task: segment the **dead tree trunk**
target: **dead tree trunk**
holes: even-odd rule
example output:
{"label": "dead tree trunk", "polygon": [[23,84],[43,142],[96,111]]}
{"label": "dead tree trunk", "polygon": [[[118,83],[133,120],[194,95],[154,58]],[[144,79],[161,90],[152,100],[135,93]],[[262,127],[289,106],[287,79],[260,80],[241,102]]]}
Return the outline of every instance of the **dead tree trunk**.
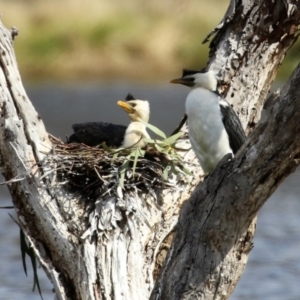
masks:
{"label": "dead tree trunk", "polygon": [[247,261],[248,254],[252,247],[252,238],[256,227],[252,222],[261,207],[278,186],[299,165],[300,139],[294,137],[300,130],[299,118],[300,114],[300,92],[297,86],[300,82],[300,66],[299,64],[291,79],[285,87],[281,95],[277,94],[272,100],[272,108],[269,116],[264,122],[260,123],[250,135],[246,143],[234,160],[219,166],[203,183],[197,186],[189,200],[184,203],[181,210],[175,238],[170,249],[163,268],[150,299],[227,299],[234,289],[242,273]]}
{"label": "dead tree trunk", "polygon": [[[52,147],[42,122],[32,106],[22,86],[12,47],[11,33],[0,24],[0,108],[0,135],[1,171],[7,180],[24,176],[19,180],[12,180],[9,187],[19,219],[20,225],[31,242],[42,265],[53,284],[58,299],[148,299],[152,290],[151,299],[228,299],[244,269],[251,246],[255,227],[255,217],[259,209],[284,178],[294,170],[298,163],[300,141],[294,137],[299,133],[300,94],[297,88],[300,82],[300,70],[299,66],[281,94],[273,96],[268,103],[269,110],[265,121],[257,125],[266,95],[286,52],[295,41],[299,32],[300,3],[290,1],[232,1],[225,18],[218,27],[218,32],[211,45],[211,57],[209,68],[217,70],[222,81],[221,89],[234,106],[246,129],[254,129],[243,148],[234,160],[221,164],[204,182],[199,184],[201,172],[197,166],[188,165],[194,176],[191,185],[177,178],[176,185],[162,191],[163,200],[160,206],[156,205],[155,195],[142,194],[136,191],[125,193],[120,188],[116,194],[98,198],[94,210],[87,214],[85,205],[72,195],[66,195],[63,188],[53,188],[50,181],[53,177],[44,161]],[[155,284],[156,278],[175,231],[175,237],[163,268]],[[187,164],[195,158],[190,150],[184,157]],[[184,200],[188,199],[196,184],[197,186],[191,197],[182,207],[177,227],[179,210]],[[189,144],[188,140],[183,140],[181,147]],[[90,239],[96,231],[97,239]]]}

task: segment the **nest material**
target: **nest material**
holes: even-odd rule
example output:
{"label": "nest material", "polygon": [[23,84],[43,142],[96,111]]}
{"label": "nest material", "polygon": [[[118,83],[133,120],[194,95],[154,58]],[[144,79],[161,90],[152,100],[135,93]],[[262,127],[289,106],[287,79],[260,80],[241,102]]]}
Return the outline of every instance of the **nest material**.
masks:
{"label": "nest material", "polygon": [[[100,195],[104,196],[109,193],[116,193],[117,189],[120,185],[121,174],[125,171],[124,177],[123,190],[127,191],[138,188],[143,193],[152,192],[149,189],[155,190],[157,188],[162,188],[173,183],[169,178],[164,178],[164,172],[166,169],[171,170],[172,161],[165,156],[152,149],[147,149],[143,158],[139,158],[133,172],[134,158],[128,158],[128,150],[117,152],[113,151],[109,152],[101,148],[95,147],[90,147],[83,144],[66,144],[52,136],[50,137],[54,147],[52,152],[48,157],[48,165],[56,169],[58,179],[61,185],[63,182],[71,191],[76,192],[81,196],[85,198],[96,198]],[[126,160],[128,163],[125,167]],[[94,190],[98,190],[96,194]]]}
{"label": "nest material", "polygon": [[[173,186],[175,189],[180,171],[178,163],[152,148],[146,149],[144,157],[139,157],[137,161],[130,154],[130,150],[123,150],[119,151],[87,146],[82,144],[66,144],[54,137],[50,136],[53,146],[53,150],[47,157],[46,165],[56,172],[56,181],[51,185],[63,185],[70,193],[75,194],[77,198],[84,200],[86,204],[86,211],[89,219],[90,231],[85,235],[91,235],[94,231],[105,230],[110,230],[118,226],[123,226],[126,222],[128,230],[132,231],[132,225],[128,229],[130,216],[138,216],[139,221],[142,217],[142,207],[149,204],[148,197],[158,206],[162,204],[161,193],[163,188]],[[145,203],[136,203],[141,198],[145,200]]]}

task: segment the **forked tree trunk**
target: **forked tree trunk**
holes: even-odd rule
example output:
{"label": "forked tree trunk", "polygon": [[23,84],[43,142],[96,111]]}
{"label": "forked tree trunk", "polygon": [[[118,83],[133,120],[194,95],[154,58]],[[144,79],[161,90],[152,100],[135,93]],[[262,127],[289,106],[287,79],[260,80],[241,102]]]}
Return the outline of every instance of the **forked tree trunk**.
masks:
{"label": "forked tree trunk", "polygon": [[[52,189],[47,167],[40,164],[51,149],[51,144],[43,124],[30,102],[23,88],[12,48],[11,32],[0,26],[0,108],[0,135],[1,171],[7,180],[23,176],[20,181],[12,180],[9,187],[19,219],[20,225],[31,242],[44,269],[53,283],[58,299],[126,299],[135,300],[150,299],[228,299],[245,267],[255,231],[255,219],[257,212],[277,187],[298,165],[300,139],[296,138],[300,131],[300,90],[300,69],[299,65],[281,94],[274,94],[267,103],[269,109],[263,122],[257,125],[268,90],[287,51],[297,38],[300,15],[300,3],[291,0],[263,1],[231,1],[230,7],[223,21],[218,27],[218,32],[211,44],[211,57],[208,68],[218,71],[222,83],[220,88],[234,106],[246,130],[253,129],[245,144],[234,160],[228,162],[225,158],[203,183],[199,183],[201,172],[198,166],[189,163],[195,161],[192,151],[183,156],[194,176],[191,185],[179,180],[176,186],[162,191],[163,200],[161,206],[156,205],[152,196],[138,193],[113,195],[97,200],[96,208],[88,217],[91,222],[83,222],[85,208],[82,203],[65,195],[62,188]],[[117,215],[122,226],[103,221],[108,216],[113,218]],[[127,207],[120,208],[120,201],[128,202],[135,207],[132,211]],[[97,240],[89,238],[95,228],[97,229]],[[182,140],[181,148],[189,144],[188,140]],[[134,211],[139,211],[139,218],[135,217]],[[169,253],[159,274],[159,269]],[[97,218],[97,226],[92,225]],[[168,253],[173,236],[174,240]]]}

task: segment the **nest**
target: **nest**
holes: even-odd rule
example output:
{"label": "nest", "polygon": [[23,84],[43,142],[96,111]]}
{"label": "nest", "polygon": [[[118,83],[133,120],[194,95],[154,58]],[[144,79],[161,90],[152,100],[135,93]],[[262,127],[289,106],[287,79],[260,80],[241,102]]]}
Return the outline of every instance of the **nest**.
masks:
{"label": "nest", "polygon": [[[84,201],[90,225],[94,222],[93,219],[97,218],[96,224],[87,235],[91,235],[91,232],[99,230],[108,230],[120,226],[124,227],[124,212],[127,225],[128,221],[128,216],[134,216],[142,220],[142,214],[143,206],[155,204],[159,207],[162,203],[162,190],[167,187],[172,187],[176,188],[179,178],[183,179],[184,171],[183,166],[178,160],[159,152],[153,147],[149,147],[144,150],[136,150],[132,153],[133,149],[113,150],[106,148],[90,147],[83,144],[66,144],[54,137],[50,136],[53,146],[53,151],[47,156],[46,163],[48,168],[55,172],[55,182],[51,185],[64,186],[67,191],[76,196],[77,199]],[[136,203],[142,199],[146,199],[146,203]],[[126,228],[132,231],[132,228]]]}

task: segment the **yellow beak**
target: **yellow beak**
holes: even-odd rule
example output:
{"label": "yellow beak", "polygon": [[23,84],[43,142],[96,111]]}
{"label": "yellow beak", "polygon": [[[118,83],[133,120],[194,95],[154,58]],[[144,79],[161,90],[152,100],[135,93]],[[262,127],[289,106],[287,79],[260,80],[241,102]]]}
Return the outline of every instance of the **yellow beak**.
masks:
{"label": "yellow beak", "polygon": [[187,86],[192,87],[194,86],[194,82],[190,80],[188,79],[190,78],[176,78],[178,79],[174,79],[169,82],[172,83],[177,83],[182,84]]}
{"label": "yellow beak", "polygon": [[126,101],[119,100],[117,103],[117,105],[121,107],[129,114],[131,114],[135,112],[135,111],[132,106],[125,102]]}
{"label": "yellow beak", "polygon": [[171,83],[176,83],[183,84],[186,82],[181,78],[176,78],[178,79],[174,79],[169,82]]}

